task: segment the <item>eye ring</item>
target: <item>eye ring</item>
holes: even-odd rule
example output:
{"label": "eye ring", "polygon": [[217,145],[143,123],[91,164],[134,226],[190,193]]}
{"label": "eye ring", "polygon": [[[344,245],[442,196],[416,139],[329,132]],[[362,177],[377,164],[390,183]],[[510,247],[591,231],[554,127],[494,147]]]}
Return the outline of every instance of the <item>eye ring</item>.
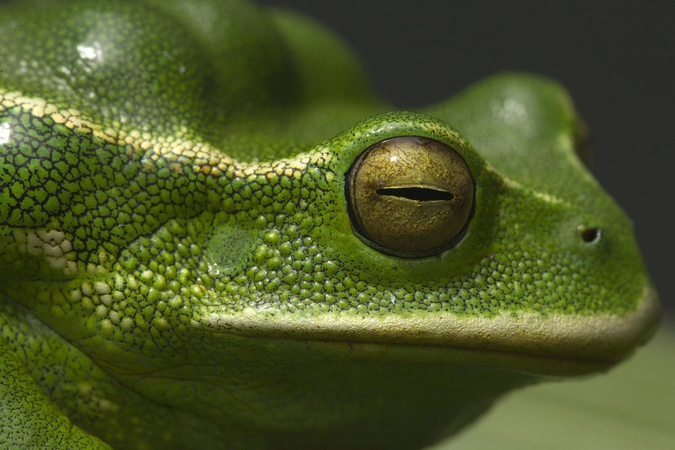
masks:
{"label": "eye ring", "polygon": [[372,145],[360,155],[350,168],[346,177],[346,196],[352,229],[361,240],[373,248],[384,253],[406,258],[419,258],[438,254],[456,245],[466,233],[474,212],[475,184],[470,170],[461,155],[448,145],[432,139],[413,136],[403,136],[384,140]]}

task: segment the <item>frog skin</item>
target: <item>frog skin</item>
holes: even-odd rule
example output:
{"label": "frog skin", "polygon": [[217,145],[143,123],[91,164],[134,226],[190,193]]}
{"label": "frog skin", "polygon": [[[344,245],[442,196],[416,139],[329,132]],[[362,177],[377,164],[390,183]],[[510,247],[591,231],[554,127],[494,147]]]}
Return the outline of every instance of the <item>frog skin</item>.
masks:
{"label": "frog skin", "polygon": [[470,423],[506,392],[541,381],[605,372],[653,335],[658,318],[658,301],[633,236],[631,222],[588,172],[585,129],[565,90],[554,81],[528,74],[499,74],[471,86],[452,99],[417,111],[396,111],[375,97],[350,51],[326,29],[297,14],[236,1],[103,1],[3,2],[0,17],[0,436],[2,447],[31,448],[415,449],[430,445]]}

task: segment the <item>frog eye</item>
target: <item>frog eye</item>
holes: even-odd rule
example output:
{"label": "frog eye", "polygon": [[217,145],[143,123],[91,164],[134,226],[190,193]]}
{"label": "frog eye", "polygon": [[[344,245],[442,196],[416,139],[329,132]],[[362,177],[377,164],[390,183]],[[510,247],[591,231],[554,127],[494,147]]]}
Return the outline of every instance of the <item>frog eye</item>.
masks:
{"label": "frog eye", "polygon": [[356,235],[370,246],[380,251],[400,257],[413,258],[437,254],[455,245],[463,236],[473,215],[475,186],[471,172],[460,154],[449,146],[435,140],[419,137],[397,137],[382,141],[370,147],[359,156],[347,173],[346,194],[352,227]]}

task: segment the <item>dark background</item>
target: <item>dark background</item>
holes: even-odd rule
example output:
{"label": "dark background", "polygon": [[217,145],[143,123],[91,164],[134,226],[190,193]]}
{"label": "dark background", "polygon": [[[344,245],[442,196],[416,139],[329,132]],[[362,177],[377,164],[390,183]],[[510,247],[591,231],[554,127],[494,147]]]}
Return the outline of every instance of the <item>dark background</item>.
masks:
{"label": "dark background", "polygon": [[675,315],[675,269],[673,229],[674,192],[675,102],[675,2],[661,1],[582,2],[578,1],[503,1],[290,0],[258,1],[262,4],[287,7],[308,14],[336,31],[355,49],[381,96],[399,108],[422,106],[448,98],[469,84],[487,75],[506,70],[530,71],[556,78],[568,88],[579,110],[591,128],[593,149],[593,171],[605,189],[613,195],[633,220],[639,243],[666,310]]}

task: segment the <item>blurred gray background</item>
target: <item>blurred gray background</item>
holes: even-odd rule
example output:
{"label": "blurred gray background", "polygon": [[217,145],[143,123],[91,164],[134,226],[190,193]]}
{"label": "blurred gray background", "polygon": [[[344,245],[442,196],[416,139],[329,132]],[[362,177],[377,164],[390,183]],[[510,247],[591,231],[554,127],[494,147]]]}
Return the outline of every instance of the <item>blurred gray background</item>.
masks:
{"label": "blurred gray background", "polygon": [[372,78],[374,86],[381,96],[399,108],[422,106],[450,97],[467,85],[487,75],[506,70],[530,71],[556,78],[569,89],[579,110],[591,128],[593,151],[593,170],[600,182],[618,201],[634,221],[637,237],[665,308],[671,315],[675,314],[675,244],[673,240],[675,120],[675,44],[675,1],[635,1],[596,2],[580,1],[502,1],[294,0],[257,1],[262,4],[289,8],[308,14],[336,31],[353,47]]}

